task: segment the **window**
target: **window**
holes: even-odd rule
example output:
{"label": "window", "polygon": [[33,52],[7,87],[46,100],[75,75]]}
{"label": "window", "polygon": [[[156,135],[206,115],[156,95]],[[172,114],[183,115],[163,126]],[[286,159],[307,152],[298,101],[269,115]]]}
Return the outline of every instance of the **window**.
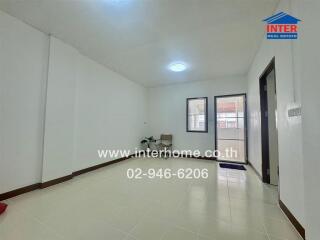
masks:
{"label": "window", "polygon": [[187,132],[208,132],[208,122],[207,111],[208,107],[207,102],[207,97],[202,97],[198,98],[188,98],[187,101]]}

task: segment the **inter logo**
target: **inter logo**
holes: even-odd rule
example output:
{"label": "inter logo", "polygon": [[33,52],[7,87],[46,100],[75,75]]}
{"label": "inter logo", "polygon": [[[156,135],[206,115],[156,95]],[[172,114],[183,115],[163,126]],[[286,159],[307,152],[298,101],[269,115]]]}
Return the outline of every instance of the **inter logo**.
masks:
{"label": "inter logo", "polygon": [[263,20],[263,21],[267,23],[266,29],[267,33],[267,39],[297,39],[298,37],[298,24],[301,20],[298,19],[290,15],[283,12],[274,15],[270,17]]}

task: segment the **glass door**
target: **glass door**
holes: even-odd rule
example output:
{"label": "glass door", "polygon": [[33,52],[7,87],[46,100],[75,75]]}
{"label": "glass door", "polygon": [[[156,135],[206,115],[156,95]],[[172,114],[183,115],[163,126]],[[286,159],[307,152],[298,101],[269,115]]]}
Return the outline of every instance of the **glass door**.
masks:
{"label": "glass door", "polygon": [[219,155],[218,160],[240,163],[246,163],[247,155],[246,128],[246,94],[240,94],[238,95],[216,96],[215,99],[215,150],[218,150]]}

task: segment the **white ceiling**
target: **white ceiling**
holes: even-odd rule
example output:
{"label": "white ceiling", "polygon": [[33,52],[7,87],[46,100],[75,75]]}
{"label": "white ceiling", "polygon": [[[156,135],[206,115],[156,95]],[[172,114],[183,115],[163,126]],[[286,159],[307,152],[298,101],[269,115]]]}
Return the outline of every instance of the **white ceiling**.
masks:
{"label": "white ceiling", "polygon": [[[46,33],[51,34],[72,45],[91,58],[134,81],[138,82],[146,86],[153,86],[191,81],[210,80],[223,76],[240,75],[246,74],[264,34],[264,25],[262,20],[272,14],[280,0],[0,0],[0,9],[30,24]],[[168,70],[167,65],[174,61],[183,61],[187,63],[189,68],[184,72],[175,73]]]}

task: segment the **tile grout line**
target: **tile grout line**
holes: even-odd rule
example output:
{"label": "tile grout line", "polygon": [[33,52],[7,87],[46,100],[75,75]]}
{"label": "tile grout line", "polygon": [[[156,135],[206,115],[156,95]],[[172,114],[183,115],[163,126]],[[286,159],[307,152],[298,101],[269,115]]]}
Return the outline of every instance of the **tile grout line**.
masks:
{"label": "tile grout line", "polygon": [[230,193],[229,184],[229,180],[228,171],[227,174],[227,184],[228,196],[229,214],[231,221],[231,227],[232,229],[233,217],[232,219],[231,206],[231,202]]}
{"label": "tile grout line", "polygon": [[264,230],[266,234],[268,239],[271,240],[271,238],[268,231],[267,230],[267,229],[264,222],[263,223]]}
{"label": "tile grout line", "polygon": [[65,236],[61,234],[55,229],[51,227],[47,224],[46,223],[41,221],[40,219],[33,215],[28,215],[30,214],[26,211],[18,208],[15,210],[24,217],[26,217],[28,219],[32,220],[40,225],[46,229],[52,232],[55,236],[60,238],[61,239],[65,239]]}

